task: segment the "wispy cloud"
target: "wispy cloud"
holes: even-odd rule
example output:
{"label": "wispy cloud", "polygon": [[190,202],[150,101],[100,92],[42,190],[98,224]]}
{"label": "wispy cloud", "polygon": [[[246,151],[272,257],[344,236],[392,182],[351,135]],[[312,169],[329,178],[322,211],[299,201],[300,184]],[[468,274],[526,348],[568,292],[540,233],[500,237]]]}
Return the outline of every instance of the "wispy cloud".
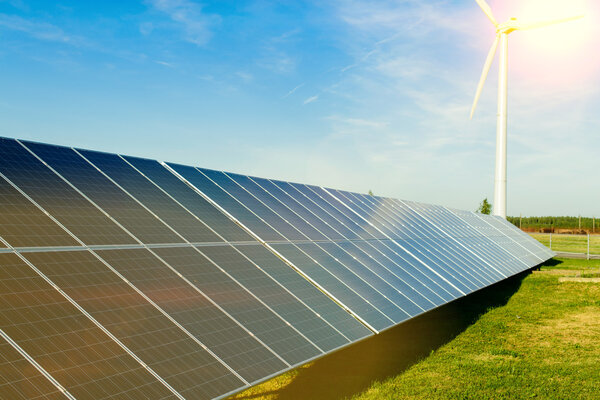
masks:
{"label": "wispy cloud", "polygon": [[156,10],[167,15],[184,34],[184,40],[199,46],[203,46],[210,41],[212,34],[212,28],[219,23],[221,19],[218,15],[204,13],[200,4],[187,0],[147,0],[147,2]]}
{"label": "wispy cloud", "polygon": [[310,97],[309,97],[303,101],[303,105],[306,105],[315,101],[318,100],[319,96],[320,95],[315,95]]}
{"label": "wispy cloud", "polygon": [[332,121],[339,122],[351,126],[358,127],[379,129],[382,128],[387,127],[390,123],[380,121],[363,119],[359,118],[351,118],[343,117],[336,115],[331,115],[325,119]]}
{"label": "wispy cloud", "polygon": [[0,28],[22,32],[36,39],[46,41],[64,43],[76,46],[83,45],[87,42],[84,38],[77,36],[68,34],[58,27],[49,23],[26,19],[15,15],[0,14]]}
{"label": "wispy cloud", "polygon": [[240,78],[243,82],[248,83],[254,80],[254,76],[251,73],[243,71],[238,71],[234,74],[239,78]]}
{"label": "wispy cloud", "polygon": [[171,63],[159,60],[155,60],[157,61],[153,61],[157,64],[165,66],[165,67],[174,68],[174,65]]}
{"label": "wispy cloud", "polygon": [[305,83],[301,83],[286,93],[282,98],[286,98],[288,97],[294,93],[299,89],[305,85]]}

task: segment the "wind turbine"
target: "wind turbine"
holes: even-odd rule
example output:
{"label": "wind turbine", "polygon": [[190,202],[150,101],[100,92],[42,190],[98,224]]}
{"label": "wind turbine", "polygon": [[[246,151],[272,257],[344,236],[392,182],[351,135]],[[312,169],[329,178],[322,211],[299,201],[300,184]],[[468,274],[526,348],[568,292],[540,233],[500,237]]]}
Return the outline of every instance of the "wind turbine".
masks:
{"label": "wind turbine", "polygon": [[517,30],[523,30],[534,29],[578,19],[584,17],[581,15],[553,20],[528,23],[522,23],[515,18],[511,18],[506,22],[499,24],[493,15],[490,6],[483,0],[475,0],[496,29],[496,36],[485,62],[471,111],[470,118],[472,119],[486,79],[499,44],[501,45],[499,68],[497,124],[495,177],[493,213],[506,219],[506,182],[507,160],[506,150],[507,136],[507,82],[508,60],[508,35]]}

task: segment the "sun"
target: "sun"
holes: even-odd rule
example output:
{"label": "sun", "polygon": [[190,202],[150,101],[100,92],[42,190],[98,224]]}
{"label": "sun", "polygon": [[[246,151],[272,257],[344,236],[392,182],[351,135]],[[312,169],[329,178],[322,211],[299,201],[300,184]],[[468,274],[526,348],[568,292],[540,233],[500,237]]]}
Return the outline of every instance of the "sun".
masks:
{"label": "sun", "polygon": [[531,80],[544,83],[571,84],[597,73],[600,66],[600,57],[597,50],[600,46],[600,3],[596,0],[504,0],[490,3],[499,22],[505,21],[514,16],[521,22],[529,22],[559,19],[579,15],[584,15],[583,19],[563,23],[547,27],[514,33],[510,39],[511,73],[525,75]]}

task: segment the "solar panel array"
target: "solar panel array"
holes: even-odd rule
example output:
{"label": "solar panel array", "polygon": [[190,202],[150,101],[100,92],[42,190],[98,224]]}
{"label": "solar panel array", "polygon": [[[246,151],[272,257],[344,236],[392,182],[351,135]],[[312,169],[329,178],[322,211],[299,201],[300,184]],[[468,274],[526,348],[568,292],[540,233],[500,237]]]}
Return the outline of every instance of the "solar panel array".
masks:
{"label": "solar panel array", "polygon": [[401,323],[420,314],[533,267],[552,257],[553,253],[500,218],[442,207],[198,168],[139,158],[2,138],[0,142],[0,390],[7,398],[106,399],[220,398]]}

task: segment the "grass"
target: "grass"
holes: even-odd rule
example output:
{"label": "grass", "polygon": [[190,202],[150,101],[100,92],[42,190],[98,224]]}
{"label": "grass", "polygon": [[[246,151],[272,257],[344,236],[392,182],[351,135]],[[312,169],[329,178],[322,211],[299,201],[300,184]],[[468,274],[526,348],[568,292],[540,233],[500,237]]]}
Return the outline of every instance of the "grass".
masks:
{"label": "grass", "polygon": [[[580,253],[587,253],[587,235],[566,235],[552,234],[552,250],[557,251]],[[590,254],[600,254],[600,235],[590,235]],[[550,234],[529,234],[534,238],[546,246],[550,248]]]}
{"label": "grass", "polygon": [[532,274],[524,273],[409,321],[397,327],[238,394],[234,399],[344,399],[363,400],[386,399],[597,399],[600,385],[598,362],[600,358],[600,284],[586,283],[558,283],[559,270],[599,271],[600,261],[552,259],[540,269],[549,272]]}

